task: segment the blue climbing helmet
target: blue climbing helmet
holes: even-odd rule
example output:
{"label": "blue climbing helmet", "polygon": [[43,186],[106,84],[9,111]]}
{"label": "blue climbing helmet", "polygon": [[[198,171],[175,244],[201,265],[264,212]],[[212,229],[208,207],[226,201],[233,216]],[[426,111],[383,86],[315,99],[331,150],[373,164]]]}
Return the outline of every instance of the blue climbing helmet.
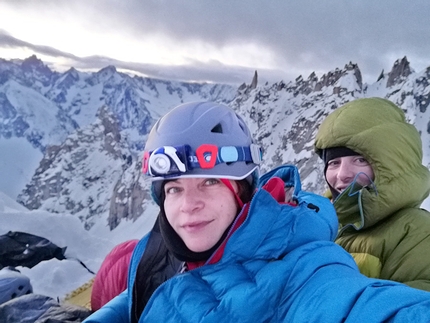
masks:
{"label": "blue climbing helmet", "polygon": [[30,279],[26,276],[22,274],[17,270],[13,267],[5,267],[0,270],[0,304],[4,303],[10,300],[23,295],[29,294],[33,292],[32,287],[30,283]]}
{"label": "blue climbing helmet", "polygon": [[182,177],[195,178],[223,178],[235,180],[247,179],[252,187],[256,187],[259,174],[259,166],[262,157],[261,148],[254,141],[248,128],[241,117],[236,114],[232,109],[224,105],[212,102],[193,102],[177,106],[164,116],[158,120],[149,133],[144,152],[142,169],[144,174],[152,177],[152,197],[156,203],[160,204],[162,182],[167,179],[173,179]]}

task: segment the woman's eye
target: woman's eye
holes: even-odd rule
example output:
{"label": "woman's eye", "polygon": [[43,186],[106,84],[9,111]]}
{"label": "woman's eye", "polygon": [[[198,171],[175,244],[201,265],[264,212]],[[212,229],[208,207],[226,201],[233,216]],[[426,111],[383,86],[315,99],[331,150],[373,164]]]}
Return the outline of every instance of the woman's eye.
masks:
{"label": "woman's eye", "polygon": [[368,164],[367,158],[366,160],[364,157],[361,157],[357,159],[360,163]]}
{"label": "woman's eye", "polygon": [[328,166],[334,166],[339,164],[339,161],[335,160],[332,160],[328,162]]}
{"label": "woman's eye", "polygon": [[207,179],[205,182],[205,185],[214,185],[220,182],[218,179],[217,179],[209,178],[211,179]]}
{"label": "woman's eye", "polygon": [[168,194],[173,194],[178,192],[179,190],[179,188],[175,187],[166,187],[165,189],[165,193]]}

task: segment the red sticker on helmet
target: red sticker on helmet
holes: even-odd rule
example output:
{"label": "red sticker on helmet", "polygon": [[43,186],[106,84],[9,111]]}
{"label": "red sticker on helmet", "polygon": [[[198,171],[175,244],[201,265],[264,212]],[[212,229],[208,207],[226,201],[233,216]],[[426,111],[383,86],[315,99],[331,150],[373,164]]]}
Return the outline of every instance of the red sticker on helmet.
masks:
{"label": "red sticker on helmet", "polygon": [[218,151],[218,147],[214,145],[206,144],[202,145],[196,149],[196,155],[201,168],[205,169],[214,167],[216,163]]}
{"label": "red sticker on helmet", "polygon": [[148,164],[149,158],[150,156],[148,151],[145,151],[144,154],[142,164],[142,170],[143,174],[147,174],[148,170]]}

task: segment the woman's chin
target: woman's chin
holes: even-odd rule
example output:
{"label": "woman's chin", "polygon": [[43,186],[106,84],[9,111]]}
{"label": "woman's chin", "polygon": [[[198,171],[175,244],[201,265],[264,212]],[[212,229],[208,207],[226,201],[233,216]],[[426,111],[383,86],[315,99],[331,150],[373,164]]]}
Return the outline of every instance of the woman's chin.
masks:
{"label": "woman's chin", "polygon": [[193,252],[204,252],[212,248],[214,244],[206,243],[202,243],[201,239],[200,241],[190,241],[185,243],[188,249],[192,251]]}

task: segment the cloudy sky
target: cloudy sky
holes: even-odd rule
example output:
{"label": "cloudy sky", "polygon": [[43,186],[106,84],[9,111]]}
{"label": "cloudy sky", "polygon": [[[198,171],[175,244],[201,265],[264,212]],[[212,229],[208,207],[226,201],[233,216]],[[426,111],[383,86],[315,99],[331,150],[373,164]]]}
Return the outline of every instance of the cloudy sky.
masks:
{"label": "cloudy sky", "polygon": [[417,73],[430,66],[430,1],[426,0],[289,0],[67,0],[0,0],[0,59],[23,58],[35,54],[47,64],[61,71],[72,66],[78,69],[99,69],[111,64],[120,69],[129,70],[153,77],[193,81],[208,81],[228,83],[250,83],[254,70],[258,71],[260,81],[276,82],[293,80],[300,75],[306,78],[313,70],[319,76],[338,67],[342,68],[350,61],[359,65],[365,82],[373,83],[382,70],[389,71],[396,59],[406,56]]}

